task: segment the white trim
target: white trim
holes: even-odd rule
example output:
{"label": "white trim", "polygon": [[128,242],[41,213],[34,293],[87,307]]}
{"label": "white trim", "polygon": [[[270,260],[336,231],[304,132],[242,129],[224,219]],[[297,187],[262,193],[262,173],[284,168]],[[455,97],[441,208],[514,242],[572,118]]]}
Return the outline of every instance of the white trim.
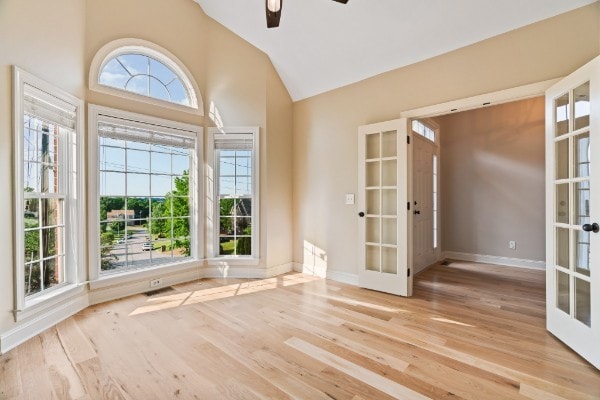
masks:
{"label": "white trim", "polygon": [[[173,54],[164,48],[154,43],[145,40],[134,38],[122,38],[110,42],[104,45],[96,54],[91,62],[89,74],[89,86],[90,90],[154,105],[179,111],[197,114],[203,117],[204,113],[204,106],[202,97],[198,86],[188,68]],[[98,82],[100,72],[108,61],[117,56],[126,53],[133,53],[146,55],[161,62],[173,70],[180,79],[190,95],[191,106],[187,106],[158,99],[103,85]]]}
{"label": "white trim", "polygon": [[206,278],[237,278],[262,279],[274,277],[293,271],[293,263],[287,263],[281,265],[265,268],[258,268],[251,266],[241,266],[224,264],[220,266],[210,266],[203,269],[205,279]]}
{"label": "white trim", "polygon": [[3,333],[0,337],[0,355],[5,353],[33,337],[54,326],[89,306],[88,297],[87,293],[82,293],[75,297],[71,298],[39,315],[27,322],[21,324],[14,328]]}
{"label": "white trim", "polygon": [[327,266],[323,265],[322,266],[305,264],[301,263],[296,263],[296,261],[293,265],[293,270],[305,274],[315,276],[323,278],[326,278],[327,274]]}
{"label": "white trim", "polygon": [[407,118],[420,119],[470,110],[504,103],[511,102],[544,95],[546,90],[559,80],[560,79],[553,79],[512,88],[489,93],[465,98],[405,111],[401,113],[401,117]]}
{"label": "white trim", "polygon": [[219,242],[218,223],[212,221],[219,217],[219,204],[216,200],[218,196],[218,164],[216,166],[214,141],[216,135],[231,135],[233,139],[239,137],[239,134],[251,134],[253,138],[253,163],[252,178],[253,192],[252,197],[253,201],[252,210],[252,258],[260,260],[260,210],[261,206],[260,195],[260,127],[256,126],[249,126],[247,127],[223,127],[219,128],[213,127],[208,127],[208,143],[206,165],[206,216],[205,220],[207,224],[206,229],[207,256],[212,262],[216,262],[222,259],[227,262],[234,259],[230,257],[218,257]]}
{"label": "white trim", "polygon": [[475,254],[458,252],[446,251],[443,258],[455,259],[457,260],[475,262],[506,266],[523,268],[541,270],[546,270],[546,261],[522,259],[497,256]]}
{"label": "white trim", "polygon": [[[174,273],[156,274],[145,279],[142,278],[134,281],[113,281],[113,285],[98,285],[89,292],[89,299],[90,305],[93,305],[126,297],[158,289],[169,286],[190,282],[204,278],[200,268],[196,267],[185,269]],[[152,279],[157,279],[161,279],[161,285],[151,288],[149,282]]]}
{"label": "white trim", "polygon": [[[13,128],[15,152],[13,158],[15,172],[13,176],[14,201],[13,235],[16,239],[14,247],[14,317],[16,322],[37,313],[43,313],[57,302],[65,299],[73,285],[77,285],[85,275],[85,243],[86,221],[84,214],[85,209],[84,160],[85,139],[84,130],[83,101],[61,89],[13,65]],[[24,245],[21,233],[24,229],[23,212],[23,155],[24,151],[23,138],[23,121],[25,84],[44,93],[45,101],[55,102],[60,106],[68,106],[74,110],[76,120],[73,134],[64,138],[61,170],[65,203],[64,222],[66,226],[64,239],[71,241],[72,246],[65,246],[65,262],[67,267],[65,273],[65,284],[34,299],[26,301],[23,284],[25,271],[20,267],[24,264]]]}
{"label": "white trim", "polygon": [[359,274],[354,274],[343,272],[328,270],[326,278],[327,279],[355,286],[359,286]]}
{"label": "white trim", "polygon": [[[197,266],[202,264],[204,244],[204,229],[202,228],[201,211],[203,207],[204,189],[200,183],[203,172],[202,156],[203,152],[203,128],[193,125],[124,111],[101,106],[89,104],[88,109],[88,134],[90,138],[88,145],[88,187],[89,193],[88,202],[90,234],[88,242],[90,247],[88,257],[90,288],[99,288],[123,284],[132,284],[144,279],[154,279],[159,277],[163,274],[188,268],[191,264]],[[191,243],[191,258],[182,262],[161,266],[161,265],[138,269],[118,272],[101,276],[98,266],[98,255],[100,243],[100,238],[98,234],[99,218],[98,147],[99,147],[97,131],[98,122],[105,118],[129,121],[138,126],[152,125],[152,129],[158,129],[167,132],[175,131],[181,135],[196,136],[196,146],[190,169],[195,171],[195,176],[190,175],[191,190],[190,194],[194,205],[191,215],[190,232],[196,244]]]}

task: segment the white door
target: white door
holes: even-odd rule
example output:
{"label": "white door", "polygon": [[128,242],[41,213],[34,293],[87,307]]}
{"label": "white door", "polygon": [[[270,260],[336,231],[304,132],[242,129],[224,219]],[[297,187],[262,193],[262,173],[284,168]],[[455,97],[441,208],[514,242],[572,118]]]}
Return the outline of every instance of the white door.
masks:
{"label": "white door", "polygon": [[437,173],[433,173],[437,166],[437,145],[419,134],[412,134],[412,155],[413,199],[413,262],[414,272],[417,273],[426,267],[436,262],[437,258],[437,240],[437,220],[434,221],[434,212],[437,212]]}
{"label": "white door", "polygon": [[359,161],[359,190],[358,194],[359,216],[359,286],[366,288],[409,297],[412,293],[412,278],[409,267],[408,236],[409,216],[407,208],[408,201],[407,146],[407,120],[402,119],[359,127],[358,141]]}
{"label": "white door", "polygon": [[547,329],[566,344],[595,366],[600,369],[600,235],[598,227],[600,220],[600,57],[587,64],[546,91],[546,156],[547,216],[546,234],[547,260]]}

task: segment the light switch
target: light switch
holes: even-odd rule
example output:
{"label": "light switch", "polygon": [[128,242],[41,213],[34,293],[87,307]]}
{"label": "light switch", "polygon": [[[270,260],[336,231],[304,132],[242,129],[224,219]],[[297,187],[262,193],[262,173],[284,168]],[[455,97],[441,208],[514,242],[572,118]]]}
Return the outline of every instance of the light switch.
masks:
{"label": "light switch", "polygon": [[351,193],[347,193],[346,195],[346,199],[345,204],[350,205],[356,204],[355,203],[355,195]]}

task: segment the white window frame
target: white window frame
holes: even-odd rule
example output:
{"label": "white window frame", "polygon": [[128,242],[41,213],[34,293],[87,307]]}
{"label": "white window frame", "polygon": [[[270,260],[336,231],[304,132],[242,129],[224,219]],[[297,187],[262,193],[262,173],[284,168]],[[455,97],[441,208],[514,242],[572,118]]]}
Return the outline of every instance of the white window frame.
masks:
{"label": "white window frame", "polygon": [[[259,127],[209,127],[208,131],[209,139],[207,157],[207,162],[210,172],[207,176],[207,191],[208,195],[207,214],[207,255],[210,266],[211,261],[219,262],[236,260],[248,265],[258,264],[260,259],[260,176],[260,158]],[[253,139],[253,146],[252,155],[253,159],[252,170],[252,197],[253,201],[252,208],[252,255],[219,255],[219,219],[220,209],[218,200],[219,186],[219,167],[216,161],[215,146],[215,138],[226,139],[229,134],[233,140],[241,135],[251,135]]]}
{"label": "white window frame", "polygon": [[[204,106],[200,90],[191,73],[183,63],[173,54],[160,46],[146,40],[130,38],[125,38],[112,41],[103,46],[95,55],[90,66],[89,79],[89,86],[90,90],[158,106],[175,110],[204,116]],[[178,76],[190,95],[190,106],[175,103],[100,84],[99,80],[100,74],[106,64],[115,57],[123,54],[138,54],[150,57],[162,63],[171,69]]]}
{"label": "white window frame", "polygon": [[[85,268],[85,193],[83,180],[85,139],[84,128],[83,101],[76,97],[13,65],[13,102],[14,160],[14,233],[15,247],[14,260],[14,295],[15,306],[13,312],[16,322],[42,313],[54,308],[68,297],[84,292]],[[65,282],[27,298],[25,294],[24,279],[24,200],[24,127],[23,123],[25,111],[24,97],[26,92],[34,95],[36,99],[58,108],[74,110],[75,114],[74,134],[67,137],[59,138],[63,151],[59,173],[62,177],[65,196],[64,201],[64,241],[70,244],[65,247]]]}
{"label": "white window frame", "polygon": [[[200,181],[203,174],[202,162],[203,146],[203,128],[193,125],[124,111],[91,104],[88,107],[88,135],[89,139],[88,150],[88,223],[90,227],[89,246],[89,276],[91,289],[95,289],[125,282],[138,280],[162,274],[175,272],[197,267],[203,258],[204,238],[202,226],[201,215],[203,200],[203,186]],[[98,155],[99,149],[98,123],[104,120],[108,121],[117,119],[127,121],[127,125],[145,127],[151,124],[153,130],[184,136],[195,137],[196,147],[193,153],[190,166],[190,232],[192,239],[190,245],[191,256],[184,261],[116,272],[108,274],[100,274],[99,252],[100,246],[99,221],[99,159]]]}
{"label": "white window frame", "polygon": [[[411,120],[411,131],[423,138],[439,146],[439,125],[432,120],[428,118],[416,118]],[[418,132],[413,129],[414,122],[417,122],[428,128],[433,131],[434,136],[434,140],[432,140]]]}

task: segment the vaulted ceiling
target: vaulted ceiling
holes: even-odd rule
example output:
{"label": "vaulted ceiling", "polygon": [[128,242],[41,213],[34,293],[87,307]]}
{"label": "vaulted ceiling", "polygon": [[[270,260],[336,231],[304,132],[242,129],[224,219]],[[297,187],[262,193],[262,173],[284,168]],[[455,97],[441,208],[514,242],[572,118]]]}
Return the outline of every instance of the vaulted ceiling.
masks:
{"label": "vaulted ceiling", "polygon": [[362,80],[372,76],[430,58],[503,33],[595,2],[597,0],[349,0],[346,5],[329,0],[284,0],[280,28],[266,29],[265,0],[196,0],[208,15],[241,37],[268,54],[292,97],[295,101]]}

